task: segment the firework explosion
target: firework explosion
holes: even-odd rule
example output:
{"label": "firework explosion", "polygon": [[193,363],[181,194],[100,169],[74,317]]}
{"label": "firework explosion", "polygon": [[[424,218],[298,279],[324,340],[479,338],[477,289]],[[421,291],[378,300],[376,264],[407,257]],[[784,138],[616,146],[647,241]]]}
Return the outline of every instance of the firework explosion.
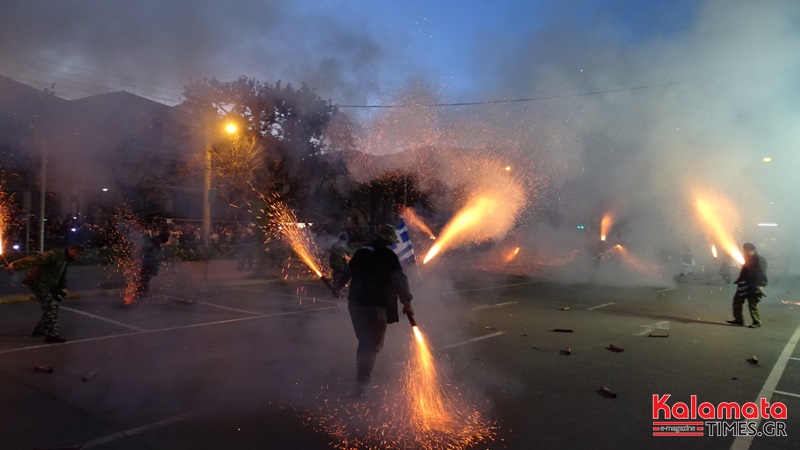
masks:
{"label": "firework explosion", "polygon": [[744,258],[729,229],[724,226],[724,224],[739,224],[739,216],[733,204],[726,198],[719,194],[714,195],[710,193],[695,192],[694,201],[695,210],[707,233],[713,237],[719,243],[723,250],[729,254],[734,260],[740,264],[744,264]]}
{"label": "firework explosion", "polygon": [[613,218],[611,214],[607,213],[602,217],[601,224],[601,232],[600,241],[606,241],[608,234],[613,223]]}
{"label": "firework explosion", "polygon": [[295,253],[312,272],[326,282],[325,272],[330,272],[322,262],[309,229],[298,225],[297,219],[294,213],[285,203],[280,200],[276,194],[269,199],[261,195],[265,205],[261,212],[267,223],[264,227],[265,235],[275,231],[283,237]]}
{"label": "firework explosion", "polygon": [[413,327],[412,356],[406,365],[402,376],[403,388],[399,390],[402,394],[391,395],[389,390],[382,392],[382,402],[336,402],[325,399],[319,413],[305,416],[306,424],[331,437],[333,447],[341,450],[364,449],[376,450],[389,448],[400,449],[408,448],[428,450],[454,450],[465,449],[494,439],[497,429],[475,405],[469,404],[453,385],[442,382],[443,376],[433,357],[431,350],[418,327]]}
{"label": "firework explosion", "polygon": [[427,235],[431,239],[437,239],[432,231],[421,219],[412,208],[407,207],[402,211],[401,215],[405,220],[408,225],[421,231]]}
{"label": "firework explosion", "polygon": [[465,167],[465,175],[471,176],[470,183],[466,188],[467,201],[463,207],[444,228],[436,242],[424,257],[423,264],[429,261],[440,252],[459,245],[484,242],[488,240],[501,238],[512,228],[526,202],[525,190],[521,182],[505,169],[505,165],[491,158],[470,160]]}
{"label": "firework explosion", "polygon": [[141,273],[144,240],[147,236],[143,226],[140,222],[127,207],[123,205],[116,210],[113,219],[113,225],[110,229],[108,239],[111,249],[110,257],[114,268],[122,277],[125,285],[123,300],[126,305],[132,304],[136,299],[140,291],[142,282]]}

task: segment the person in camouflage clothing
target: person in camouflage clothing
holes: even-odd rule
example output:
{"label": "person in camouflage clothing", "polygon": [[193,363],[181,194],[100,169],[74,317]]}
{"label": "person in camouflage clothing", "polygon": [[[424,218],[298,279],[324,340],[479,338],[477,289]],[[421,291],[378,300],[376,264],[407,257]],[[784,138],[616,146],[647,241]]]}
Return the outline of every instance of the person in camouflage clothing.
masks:
{"label": "person in camouflage clothing", "polygon": [[33,332],[31,337],[45,336],[45,342],[54,343],[62,343],[67,341],[59,335],[58,315],[60,303],[65,294],[66,280],[66,268],[68,262],[76,260],[82,249],[79,244],[65,249],[55,249],[42,253],[25,257],[14,261],[6,266],[8,273],[31,268],[23,281],[30,289],[42,306],[42,315]]}
{"label": "person in camouflage clothing", "polygon": [[767,269],[767,262],[764,257],[758,254],[755,246],[751,243],[745,243],[742,248],[745,262],[741,269],[740,274],[736,281],[737,289],[733,299],[733,311],[734,319],[727,322],[733,325],[744,326],[743,309],[743,305],[746,300],[752,321],[750,328],[757,328],[761,327],[761,320],[758,308],[758,304],[762,298],[767,296],[763,288],[767,286],[768,282],[766,273]]}

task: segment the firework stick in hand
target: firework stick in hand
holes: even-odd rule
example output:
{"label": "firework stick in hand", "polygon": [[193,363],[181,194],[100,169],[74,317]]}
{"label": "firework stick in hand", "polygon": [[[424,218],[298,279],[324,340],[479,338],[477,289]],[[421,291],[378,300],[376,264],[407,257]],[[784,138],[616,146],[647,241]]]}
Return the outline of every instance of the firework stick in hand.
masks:
{"label": "firework stick in hand", "polygon": [[408,319],[412,327],[417,327],[417,324],[413,316],[413,314],[407,314]]}
{"label": "firework stick in hand", "polygon": [[338,298],[339,296],[335,289],[330,280],[329,280],[324,276],[320,275],[319,277],[324,284],[329,288],[331,292],[334,297]]}

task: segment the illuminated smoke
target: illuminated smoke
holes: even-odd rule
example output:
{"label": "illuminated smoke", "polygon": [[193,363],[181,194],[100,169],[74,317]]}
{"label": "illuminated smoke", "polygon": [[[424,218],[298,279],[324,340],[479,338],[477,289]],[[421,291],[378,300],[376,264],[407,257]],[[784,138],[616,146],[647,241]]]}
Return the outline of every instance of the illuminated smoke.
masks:
{"label": "illuminated smoke", "polygon": [[405,208],[401,214],[405,220],[408,225],[423,232],[432,239],[436,239],[435,235],[431,230],[422,220],[415,212],[412,208]]}
{"label": "illuminated smoke", "polygon": [[731,229],[735,229],[740,221],[738,212],[732,203],[725,197],[718,193],[714,194],[709,192],[695,192],[694,197],[694,201],[695,211],[707,234],[720,244],[721,248],[740,264],[744,264],[744,258],[734,238]]}
{"label": "illuminated smoke", "polygon": [[478,243],[501,238],[513,227],[526,200],[525,190],[520,180],[516,179],[514,175],[505,170],[505,166],[496,160],[487,158],[474,160],[466,167],[465,176],[470,177],[466,195],[467,200],[464,205],[445,226],[434,245],[425,256],[423,264],[428,262],[440,252],[465,244]]}
{"label": "illuminated smoke", "polygon": [[613,218],[610,213],[606,213],[603,217],[601,221],[601,232],[600,241],[606,241],[608,234],[613,223]]}
{"label": "illuminated smoke", "polygon": [[321,278],[325,277],[323,270],[330,272],[323,263],[309,229],[298,223],[295,213],[275,195],[269,199],[261,195],[266,207],[260,212],[269,220],[264,231],[268,234],[273,232],[277,233],[285,239],[295,253],[312,272]]}

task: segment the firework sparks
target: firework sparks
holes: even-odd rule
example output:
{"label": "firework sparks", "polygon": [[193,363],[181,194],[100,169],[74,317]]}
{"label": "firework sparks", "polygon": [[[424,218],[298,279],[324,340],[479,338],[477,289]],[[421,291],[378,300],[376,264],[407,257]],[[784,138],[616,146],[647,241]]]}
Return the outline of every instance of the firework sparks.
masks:
{"label": "firework sparks", "polygon": [[262,196],[265,206],[261,213],[270,220],[266,227],[271,229],[266,232],[277,231],[286,241],[295,253],[311,271],[319,277],[332,290],[329,280],[325,276],[323,270],[326,270],[318,253],[315,243],[308,228],[299,226],[294,212],[283,202],[275,196],[270,200]]}
{"label": "firework sparks", "polygon": [[695,210],[699,218],[705,227],[707,232],[712,235],[722,248],[726,252],[736,261],[740,264],[744,264],[744,258],[729,230],[722,223],[734,224],[738,223],[738,215],[735,208],[727,199],[720,195],[717,195],[712,199],[710,194],[698,194],[695,195]]}
{"label": "firework sparks", "polygon": [[140,292],[142,283],[141,272],[143,253],[143,246],[146,235],[144,228],[139,221],[124,204],[116,210],[113,218],[114,226],[110,229],[108,238],[110,243],[111,251],[110,257],[113,263],[113,268],[123,277],[124,285],[123,299],[125,306],[133,303]]}
{"label": "firework sparks", "polygon": [[441,251],[466,243],[478,243],[503,236],[514,224],[520,211],[525,204],[526,198],[523,185],[494,160],[476,160],[466,169],[474,175],[472,187],[468,188],[471,192],[465,205],[444,228],[436,243],[428,252],[423,261],[424,265]]}
{"label": "firework sparks", "polygon": [[711,246],[711,250],[712,256],[716,259],[718,256],[718,251],[716,245],[712,244]]}
{"label": "firework sparks", "polygon": [[391,396],[388,390],[383,393],[382,404],[354,402],[336,403],[326,399],[318,414],[306,417],[306,423],[333,438],[332,447],[342,450],[359,449],[413,448],[427,450],[461,450],[494,439],[498,427],[489,422],[477,407],[466,402],[453,385],[442,382],[443,375],[437,365],[430,348],[418,326],[413,326],[412,355],[404,370],[402,396]]}
{"label": "firework sparks", "polygon": [[415,212],[412,208],[405,208],[401,214],[408,224],[413,227],[420,230],[424,233],[430,237],[430,239],[435,240],[436,238],[434,234],[431,230],[421,219]]}
{"label": "firework sparks", "polygon": [[610,213],[606,213],[603,217],[601,221],[601,232],[600,241],[606,241],[608,234],[613,223],[613,217]]}
{"label": "firework sparks", "polygon": [[0,180],[0,256],[2,256],[7,265],[8,263],[3,252],[4,248],[4,240],[5,232],[11,216],[11,195],[7,194],[3,188],[3,184]]}

